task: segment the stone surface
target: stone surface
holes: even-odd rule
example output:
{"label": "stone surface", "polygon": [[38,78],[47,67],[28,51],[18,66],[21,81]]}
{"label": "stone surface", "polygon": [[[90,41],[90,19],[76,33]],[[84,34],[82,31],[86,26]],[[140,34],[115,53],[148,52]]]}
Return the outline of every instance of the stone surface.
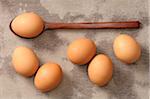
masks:
{"label": "stone surface", "polygon": [[[0,23],[1,21],[0,28],[0,99],[148,99],[149,81],[149,77],[148,73],[149,69],[149,49],[148,36],[149,36],[148,29],[149,24],[148,9],[148,0],[0,0]],[[9,24],[12,19],[17,15],[21,13],[27,11],[33,11],[39,13],[45,21],[56,22],[73,22],[88,21],[92,22],[97,21],[115,21],[134,20],[138,20],[142,23],[142,27],[139,29],[128,30],[130,29],[106,30],[50,30],[46,31],[41,35],[34,39],[23,39],[18,37],[11,32],[9,28]],[[54,90],[50,92],[46,93],[42,93],[37,90],[36,89],[33,84],[33,77],[28,79],[21,76],[16,73],[13,69],[11,65],[11,54],[15,47],[21,45],[27,46],[34,49],[40,59],[42,64],[50,60],[54,61],[60,64],[64,72],[64,77],[62,83]],[[91,83],[88,78],[87,73],[87,65],[83,66],[78,66],[71,63],[66,57],[66,49],[69,43],[75,39],[80,37],[87,37],[95,41],[97,48],[97,53],[104,53],[110,56],[113,61],[114,67],[114,72],[113,77],[111,81],[107,86],[103,87],[99,87]],[[112,44],[115,37],[121,33],[125,33],[129,34],[135,38],[140,44],[142,48],[142,56],[140,60],[134,64],[127,65],[117,60],[113,53],[112,48]]]}

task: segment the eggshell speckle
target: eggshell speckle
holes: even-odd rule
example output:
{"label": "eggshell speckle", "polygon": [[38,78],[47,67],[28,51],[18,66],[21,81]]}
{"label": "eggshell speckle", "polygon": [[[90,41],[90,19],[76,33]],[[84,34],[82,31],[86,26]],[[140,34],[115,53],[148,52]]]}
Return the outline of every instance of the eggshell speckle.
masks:
{"label": "eggshell speckle", "polygon": [[126,34],[123,34],[119,35],[119,36],[115,38],[114,42],[113,47],[114,52],[117,58],[124,62],[129,64],[132,63],[133,63],[139,59],[141,55],[141,49],[139,45],[136,41],[135,39],[130,36]]}
{"label": "eggshell speckle", "polygon": [[111,59],[107,56],[103,54],[98,54],[100,55],[95,56],[91,62],[90,63],[88,67],[88,74],[90,81],[94,83],[99,86],[103,86],[105,85],[111,80],[113,71],[113,65]]}
{"label": "eggshell speckle", "polygon": [[67,55],[69,59],[70,60],[74,63],[80,65],[82,65],[88,63],[93,57],[96,53],[96,47],[95,43],[91,40],[86,38],[82,38],[78,39],[72,42],[69,46],[67,51]]}
{"label": "eggshell speckle", "polygon": [[43,30],[44,28],[44,23],[41,17],[35,13],[31,12],[27,12],[29,13],[24,13],[20,15],[19,15],[12,21],[11,25],[11,29],[18,35],[22,37],[30,38],[38,36]]}
{"label": "eggshell speckle", "polygon": [[57,64],[55,63],[50,62],[48,63],[47,63],[41,66],[38,71],[35,77],[34,81],[35,87],[39,90],[43,92],[46,92],[51,90],[57,87],[60,83],[62,79],[62,75],[63,75],[61,67]]}
{"label": "eggshell speckle", "polygon": [[36,55],[32,49],[26,47],[20,46],[18,47],[14,50],[14,51],[12,55],[12,63],[14,68],[16,72],[24,76],[28,77],[34,75],[34,74],[37,70],[39,66],[39,61]]}

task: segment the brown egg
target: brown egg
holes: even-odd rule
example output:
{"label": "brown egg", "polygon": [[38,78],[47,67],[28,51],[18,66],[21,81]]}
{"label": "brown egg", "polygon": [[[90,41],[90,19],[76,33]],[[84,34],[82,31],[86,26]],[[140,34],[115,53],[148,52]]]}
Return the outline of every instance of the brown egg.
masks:
{"label": "brown egg", "polygon": [[12,21],[11,26],[12,30],[18,35],[22,37],[30,38],[38,36],[43,30],[44,28],[44,23],[41,17],[35,13],[31,12],[27,13],[24,13],[20,15],[19,15]]}
{"label": "brown egg", "polygon": [[91,81],[92,82],[99,86],[103,86],[105,85],[111,80],[113,71],[113,65],[111,59],[107,56],[103,54],[98,54],[100,55],[95,56],[93,59],[90,63],[88,69],[88,74],[89,78]]}
{"label": "brown egg", "polygon": [[17,47],[14,51],[12,55],[12,63],[14,68],[16,72],[24,76],[28,77],[34,75],[34,74],[37,70],[39,66],[39,61],[36,55],[33,51],[32,49],[26,47],[20,46],[21,47]]}
{"label": "brown egg", "polygon": [[62,79],[62,75],[63,75],[61,67],[57,64],[55,63],[50,62],[48,63],[47,63],[41,66],[38,71],[35,77],[34,81],[35,87],[39,90],[43,92],[46,92],[52,90],[57,87],[60,83]]}
{"label": "brown egg", "polygon": [[95,43],[91,40],[86,38],[81,38],[79,39],[78,39],[72,42],[69,46],[67,51],[67,55],[68,57],[73,63],[81,65],[88,63],[96,53],[96,47]]}
{"label": "brown egg", "polygon": [[124,62],[129,64],[132,63],[133,63],[140,58],[141,53],[141,49],[139,45],[135,40],[136,39],[134,39],[130,36],[126,34],[123,34],[119,35],[119,36],[115,38],[114,42],[113,47],[114,52],[117,58]]}

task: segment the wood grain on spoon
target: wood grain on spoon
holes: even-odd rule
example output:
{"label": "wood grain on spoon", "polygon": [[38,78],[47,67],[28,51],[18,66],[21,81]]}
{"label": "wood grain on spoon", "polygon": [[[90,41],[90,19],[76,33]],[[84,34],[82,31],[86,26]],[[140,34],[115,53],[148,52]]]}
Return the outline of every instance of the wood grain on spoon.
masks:
{"label": "wood grain on spoon", "polygon": [[47,25],[49,29],[128,29],[132,28],[130,29],[139,28],[140,26],[140,22],[138,21],[128,21],[124,22],[89,22],[75,23],[46,23],[46,25]]}

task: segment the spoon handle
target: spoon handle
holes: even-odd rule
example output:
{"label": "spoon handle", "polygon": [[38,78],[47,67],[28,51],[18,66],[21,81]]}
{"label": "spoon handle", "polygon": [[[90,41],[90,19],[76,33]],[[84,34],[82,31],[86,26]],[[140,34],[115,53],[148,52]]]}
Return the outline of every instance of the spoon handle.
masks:
{"label": "spoon handle", "polygon": [[88,22],[74,23],[46,23],[46,25],[47,25],[49,29],[126,29],[139,28],[140,26],[140,22],[138,21],[128,21],[124,22]]}

